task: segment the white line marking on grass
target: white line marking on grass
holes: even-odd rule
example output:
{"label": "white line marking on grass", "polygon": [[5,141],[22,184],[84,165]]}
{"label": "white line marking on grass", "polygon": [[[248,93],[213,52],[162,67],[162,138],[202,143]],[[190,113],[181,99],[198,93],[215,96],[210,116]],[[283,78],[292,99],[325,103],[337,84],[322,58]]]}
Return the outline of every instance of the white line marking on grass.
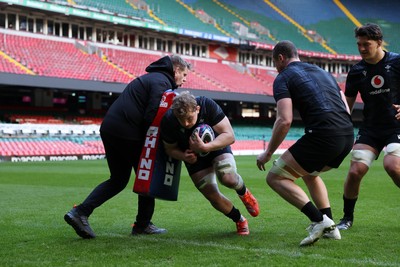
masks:
{"label": "white line marking on grass", "polygon": [[[330,260],[334,262],[353,264],[363,266],[367,264],[371,265],[380,266],[400,266],[398,262],[387,262],[377,261],[373,259],[367,258],[362,259],[350,258],[345,258],[341,259],[334,257],[327,257],[320,254],[305,254],[301,252],[292,252],[284,250],[269,249],[263,248],[246,248],[238,246],[235,246],[212,242],[198,242],[189,240],[165,238],[159,238],[153,235],[139,235],[132,238],[138,238],[156,242],[162,242],[174,245],[187,245],[201,247],[212,247],[220,249],[242,251],[247,251],[258,252],[263,253],[269,255],[280,255],[289,257],[293,258],[306,257],[319,260]],[[114,234],[108,233],[107,236],[126,237],[126,235]]]}

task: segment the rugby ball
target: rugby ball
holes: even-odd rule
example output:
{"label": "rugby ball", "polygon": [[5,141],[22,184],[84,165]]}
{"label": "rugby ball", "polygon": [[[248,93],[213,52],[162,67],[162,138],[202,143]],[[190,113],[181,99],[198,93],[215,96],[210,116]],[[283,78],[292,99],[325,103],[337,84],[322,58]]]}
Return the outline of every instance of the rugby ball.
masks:
{"label": "rugby ball", "polygon": [[[199,136],[204,143],[208,143],[214,140],[215,136],[212,127],[206,124],[200,124],[193,130],[192,134],[192,138],[196,137],[195,136],[195,133],[198,133]],[[203,157],[209,154],[209,152],[205,152],[207,153],[199,153],[199,156]]]}

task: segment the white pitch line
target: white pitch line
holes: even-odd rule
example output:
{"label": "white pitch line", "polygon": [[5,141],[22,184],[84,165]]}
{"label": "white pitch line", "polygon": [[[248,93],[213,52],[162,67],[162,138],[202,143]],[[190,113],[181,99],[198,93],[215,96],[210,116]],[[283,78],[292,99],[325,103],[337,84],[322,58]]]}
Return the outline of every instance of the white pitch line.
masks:
{"label": "white pitch line", "polygon": [[[305,254],[299,251],[297,252],[292,252],[284,250],[271,249],[263,248],[246,248],[238,246],[235,246],[212,242],[199,242],[188,240],[165,238],[159,238],[153,235],[141,235],[132,238],[135,238],[145,239],[149,241],[162,242],[174,245],[179,244],[195,246],[200,247],[212,247],[220,249],[242,251],[249,251],[263,253],[269,255],[280,255],[289,257],[293,258],[306,257],[314,259],[323,260],[330,260],[334,262],[343,263],[353,264],[361,266],[368,264],[378,266],[400,266],[400,263],[394,262],[385,262],[377,261],[373,259],[365,258],[364,259],[350,258],[339,259],[335,257],[327,257],[323,255],[319,254]],[[126,237],[126,235],[115,234],[107,233],[106,236],[111,236]]]}

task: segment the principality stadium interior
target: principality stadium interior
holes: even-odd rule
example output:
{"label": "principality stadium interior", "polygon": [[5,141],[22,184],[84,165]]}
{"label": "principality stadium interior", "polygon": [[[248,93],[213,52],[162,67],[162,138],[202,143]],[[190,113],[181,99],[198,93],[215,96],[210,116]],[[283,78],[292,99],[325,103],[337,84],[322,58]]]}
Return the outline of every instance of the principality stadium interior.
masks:
{"label": "principality stadium interior", "polygon": [[[214,99],[220,104],[233,125],[237,139],[233,147],[237,154],[254,153],[264,148],[270,137],[275,115],[275,102],[272,96],[272,83],[277,73],[272,63],[271,52],[275,43],[281,40],[291,40],[299,49],[301,60],[315,64],[333,74],[342,90],[351,65],[360,60],[354,35],[354,28],[369,21],[380,25],[384,34],[384,48],[388,51],[400,52],[400,1],[348,0],[160,0],[63,0],[47,1],[25,0],[0,0],[0,161],[24,161],[92,159],[105,157],[99,134],[99,126],[108,108],[131,80],[145,73],[145,67],[162,56],[170,54],[181,54],[193,67],[183,88],[177,90],[188,90],[197,95],[205,95]],[[295,114],[295,124],[280,149],[285,149],[303,133],[299,116]],[[362,102],[359,98],[352,116],[356,125],[361,119]]]}

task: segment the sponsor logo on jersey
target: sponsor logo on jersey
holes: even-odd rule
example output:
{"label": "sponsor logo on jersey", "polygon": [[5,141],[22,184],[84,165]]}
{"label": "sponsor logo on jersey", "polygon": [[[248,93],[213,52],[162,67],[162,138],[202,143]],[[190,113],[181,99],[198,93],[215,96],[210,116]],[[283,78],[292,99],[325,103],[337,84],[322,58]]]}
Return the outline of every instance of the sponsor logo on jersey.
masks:
{"label": "sponsor logo on jersey", "polygon": [[382,87],[384,83],[384,79],[383,77],[379,75],[376,75],[372,77],[371,81],[371,85],[375,88],[380,88]]}

